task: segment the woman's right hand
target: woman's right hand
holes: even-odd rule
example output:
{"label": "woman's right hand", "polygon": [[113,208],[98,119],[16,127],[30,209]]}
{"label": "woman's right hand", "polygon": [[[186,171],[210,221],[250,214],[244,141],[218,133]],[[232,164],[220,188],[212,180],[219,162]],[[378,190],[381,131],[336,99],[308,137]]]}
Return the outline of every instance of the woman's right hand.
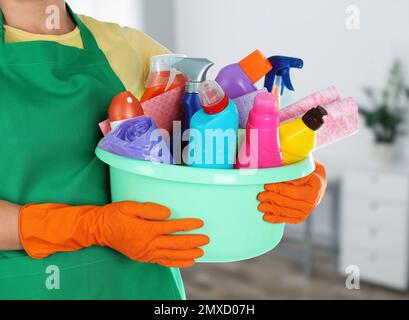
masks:
{"label": "woman's right hand", "polygon": [[174,233],[184,231],[190,231],[201,228],[203,224],[202,220],[194,219],[168,220],[171,215],[169,208],[156,204],[150,203],[120,202],[111,204],[103,207],[99,221],[100,244],[108,246],[122,253],[132,259],[140,262],[155,263],[169,267],[187,267],[195,264],[194,260],[203,256],[204,252],[199,247],[206,246],[209,242],[209,238],[204,235],[171,235]]}
{"label": "woman's right hand", "polygon": [[70,206],[54,204],[28,205],[21,208],[19,218],[21,243],[26,251],[31,257],[39,259],[57,252],[73,251],[94,245],[108,246],[136,261],[148,263],[154,263],[168,267],[187,267],[193,265],[196,259],[202,257],[204,253],[200,247],[209,244],[209,238],[204,235],[174,235],[175,232],[190,231],[201,228],[204,224],[201,220],[193,219],[168,220],[171,214],[169,209],[161,205],[150,203],[139,203],[126,201],[106,205],[102,207],[92,206]]}

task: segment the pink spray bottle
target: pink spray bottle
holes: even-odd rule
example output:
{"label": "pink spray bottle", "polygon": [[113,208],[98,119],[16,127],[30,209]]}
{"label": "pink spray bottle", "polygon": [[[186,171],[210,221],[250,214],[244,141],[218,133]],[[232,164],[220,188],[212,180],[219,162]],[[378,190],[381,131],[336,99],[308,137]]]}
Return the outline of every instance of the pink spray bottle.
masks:
{"label": "pink spray bottle", "polygon": [[283,166],[282,155],[280,151],[279,134],[279,115],[277,107],[277,99],[273,94],[266,92],[258,94],[254,101],[254,105],[250,112],[246,132],[246,139],[239,153],[238,160],[235,167],[237,169],[275,168]]}

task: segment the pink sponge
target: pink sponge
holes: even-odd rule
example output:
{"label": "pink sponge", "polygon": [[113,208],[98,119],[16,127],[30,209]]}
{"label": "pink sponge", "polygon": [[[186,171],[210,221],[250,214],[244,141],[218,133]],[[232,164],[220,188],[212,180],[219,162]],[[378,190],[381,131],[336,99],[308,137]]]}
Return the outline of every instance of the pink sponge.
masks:
{"label": "pink sponge", "polygon": [[184,95],[185,89],[184,85],[174,89],[166,92],[149,100],[143,102],[142,107],[144,110],[145,114],[153,119],[157,127],[161,129],[166,129],[171,135],[173,130],[173,121],[181,121],[183,116],[182,101]]}

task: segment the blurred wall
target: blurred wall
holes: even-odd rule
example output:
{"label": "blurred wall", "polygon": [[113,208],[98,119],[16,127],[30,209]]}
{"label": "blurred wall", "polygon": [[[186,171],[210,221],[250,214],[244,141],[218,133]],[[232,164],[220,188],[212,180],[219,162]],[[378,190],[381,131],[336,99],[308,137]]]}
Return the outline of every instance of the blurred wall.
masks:
{"label": "blurred wall", "polygon": [[91,16],[100,20],[119,23],[120,25],[133,27],[139,29],[145,29],[144,0],[117,0],[113,1],[109,0],[67,0],[75,12]]}
{"label": "blurred wall", "polygon": [[145,24],[146,32],[151,36],[164,45],[172,50],[176,49],[175,48],[175,42],[177,35],[175,29],[176,25],[175,16],[174,12],[175,8],[173,0],[144,0],[143,3],[145,19]]}
{"label": "blurred wall", "polygon": [[200,0],[175,0],[176,48],[191,55],[202,55],[210,57],[215,60],[219,67],[241,58],[255,48],[259,48],[267,54],[282,54],[302,57],[306,64],[302,72],[294,72],[294,81],[297,85],[297,96],[303,96],[316,89],[335,83],[344,92],[361,98],[361,86],[369,84],[382,85],[385,78],[385,72],[392,59],[398,56],[409,60],[409,44],[406,33],[409,28],[409,0],[382,1],[360,0],[351,1],[360,8],[361,22],[361,30],[348,30],[345,25],[346,16],[345,9],[352,4],[350,0],[329,1],[325,0],[288,0],[284,1],[274,0],[208,0],[204,2]]}

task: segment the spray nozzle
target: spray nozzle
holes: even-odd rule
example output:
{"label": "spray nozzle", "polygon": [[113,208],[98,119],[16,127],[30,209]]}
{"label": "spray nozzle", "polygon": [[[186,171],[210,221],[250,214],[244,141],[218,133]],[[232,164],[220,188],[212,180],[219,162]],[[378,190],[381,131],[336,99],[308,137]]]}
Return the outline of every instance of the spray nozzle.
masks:
{"label": "spray nozzle", "polygon": [[265,82],[265,87],[271,92],[273,88],[276,76],[280,76],[282,78],[282,82],[281,91],[280,95],[282,95],[285,87],[289,90],[294,91],[294,88],[291,81],[290,72],[290,68],[303,69],[304,63],[302,59],[290,57],[282,56],[273,56],[268,59],[274,68],[266,75]]}
{"label": "spray nozzle", "polygon": [[185,58],[171,66],[175,69],[181,72],[188,78],[188,82],[186,86],[187,92],[197,92],[198,85],[206,80],[207,72],[214,64],[213,62],[205,58]]}

